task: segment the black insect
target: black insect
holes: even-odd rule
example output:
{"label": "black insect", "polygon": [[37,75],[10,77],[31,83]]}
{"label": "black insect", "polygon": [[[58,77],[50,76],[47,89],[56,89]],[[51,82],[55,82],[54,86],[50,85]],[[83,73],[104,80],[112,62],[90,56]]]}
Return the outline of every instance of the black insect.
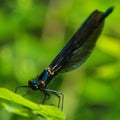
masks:
{"label": "black insect", "polygon": [[49,97],[50,96],[49,93],[51,93],[55,95],[59,98],[58,107],[60,107],[60,101],[61,103],[61,108],[63,111],[63,108],[64,94],[61,92],[49,89],[47,89],[47,86],[50,81],[60,72],[62,71],[66,72],[71,71],[79,67],[84,63],[89,56],[93,49],[95,45],[97,39],[101,33],[104,25],[104,21],[107,16],[113,11],[113,7],[110,7],[107,11],[103,13],[103,12],[96,10],[89,16],[83,24],[74,35],[71,39],[59,53],[51,63],[47,69],[43,70],[43,72],[38,76],[34,79],[28,81],[28,85],[26,86],[20,86],[16,87],[15,93],[16,91],[17,93],[17,89],[21,87],[28,87],[33,89],[34,90],[39,90],[43,92],[44,93],[44,97],[42,101],[43,104]]}

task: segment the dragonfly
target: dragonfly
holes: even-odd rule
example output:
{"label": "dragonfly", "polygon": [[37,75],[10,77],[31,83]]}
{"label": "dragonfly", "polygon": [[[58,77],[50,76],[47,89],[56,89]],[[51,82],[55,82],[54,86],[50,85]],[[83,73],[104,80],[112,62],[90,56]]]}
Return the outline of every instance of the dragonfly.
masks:
{"label": "dragonfly", "polygon": [[[99,37],[102,31],[104,24],[105,20],[109,14],[113,11],[114,7],[110,7],[104,12],[102,12],[98,10],[93,11],[85,21],[82,25],[68,42],[53,60],[48,67],[48,68],[43,70],[40,75],[39,75],[35,78],[28,81],[28,85],[17,86],[15,90],[16,93],[18,89],[18,88],[27,87],[32,89],[33,90],[38,90],[42,91],[43,95],[44,95],[41,103],[44,104],[45,101],[49,98],[50,98],[50,93],[53,94],[58,97],[58,107],[62,109],[60,110],[63,110],[64,96],[64,95],[62,92],[53,90],[47,88],[47,86],[55,76],[59,73],[64,72],[68,72],[73,70],[81,66],[87,59],[93,50],[94,47],[98,37]],[[61,107],[60,105],[61,102]]]}

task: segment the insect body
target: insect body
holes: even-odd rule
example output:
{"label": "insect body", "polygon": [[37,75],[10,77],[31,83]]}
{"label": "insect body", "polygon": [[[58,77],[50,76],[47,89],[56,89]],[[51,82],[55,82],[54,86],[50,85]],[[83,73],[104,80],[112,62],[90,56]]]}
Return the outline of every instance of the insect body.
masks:
{"label": "insect body", "polygon": [[[28,81],[28,85],[26,86],[18,86],[15,91],[17,91],[18,88],[23,87],[28,87],[33,89],[34,90],[39,90],[43,92],[44,93],[44,97],[42,101],[43,104],[47,98],[48,100],[49,96],[49,93],[53,93],[55,95],[59,98],[59,102],[58,106],[60,106],[60,102],[62,98],[61,109],[63,109],[63,103],[64,97],[63,93],[58,91],[47,89],[47,86],[50,81],[60,72],[62,71],[67,72],[75,69],[81,66],[86,60],[88,58],[94,47],[97,39],[101,33],[104,25],[104,21],[107,16],[112,12],[113,8],[114,7],[111,7],[105,12],[104,13],[97,10],[93,11],[93,12],[86,20],[83,24],[74,35],[71,39],[59,53],[51,63],[48,68],[43,71],[39,76],[34,79]],[[59,96],[61,95],[62,97]]]}

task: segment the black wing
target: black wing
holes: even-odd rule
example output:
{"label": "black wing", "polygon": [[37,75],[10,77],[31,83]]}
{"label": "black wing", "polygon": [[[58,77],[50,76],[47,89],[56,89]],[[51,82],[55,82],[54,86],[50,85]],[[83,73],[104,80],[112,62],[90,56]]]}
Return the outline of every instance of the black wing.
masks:
{"label": "black wing", "polygon": [[87,19],[74,35],[72,38],[65,46],[55,58],[48,67],[55,72],[56,75],[59,71],[70,71],[75,69],[85,62],[85,61],[88,57],[93,49],[97,39],[99,36],[102,30],[104,23],[104,19],[112,12],[113,8],[114,7],[111,7],[104,13],[97,10],[94,11]]}

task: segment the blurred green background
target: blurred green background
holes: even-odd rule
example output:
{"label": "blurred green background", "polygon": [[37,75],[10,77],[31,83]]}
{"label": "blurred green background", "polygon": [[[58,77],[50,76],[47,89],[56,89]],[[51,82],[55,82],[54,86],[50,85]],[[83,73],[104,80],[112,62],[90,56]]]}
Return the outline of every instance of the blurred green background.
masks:
{"label": "blurred green background", "polygon": [[[104,11],[110,6],[114,6],[115,8],[113,12],[106,20],[105,26],[103,31],[97,42],[96,46],[93,52],[89,58],[81,68],[69,73],[63,74],[58,75],[51,83],[48,88],[56,90],[63,92],[65,96],[64,107],[64,112],[69,120],[120,120],[120,29],[120,0],[108,0],[104,1],[92,0],[91,1],[87,0],[82,1],[80,0],[11,0],[0,0],[0,87],[4,87],[13,91],[17,85],[27,85],[28,80],[33,78],[45,69],[61,49],[64,45],[72,36],[82,23],[86,19],[90,13],[96,9]],[[32,118],[27,118],[16,114],[12,114],[9,110],[5,109],[0,103],[0,120],[30,120],[28,119],[34,120],[38,119],[33,115]],[[39,94],[36,98],[40,99]]]}

